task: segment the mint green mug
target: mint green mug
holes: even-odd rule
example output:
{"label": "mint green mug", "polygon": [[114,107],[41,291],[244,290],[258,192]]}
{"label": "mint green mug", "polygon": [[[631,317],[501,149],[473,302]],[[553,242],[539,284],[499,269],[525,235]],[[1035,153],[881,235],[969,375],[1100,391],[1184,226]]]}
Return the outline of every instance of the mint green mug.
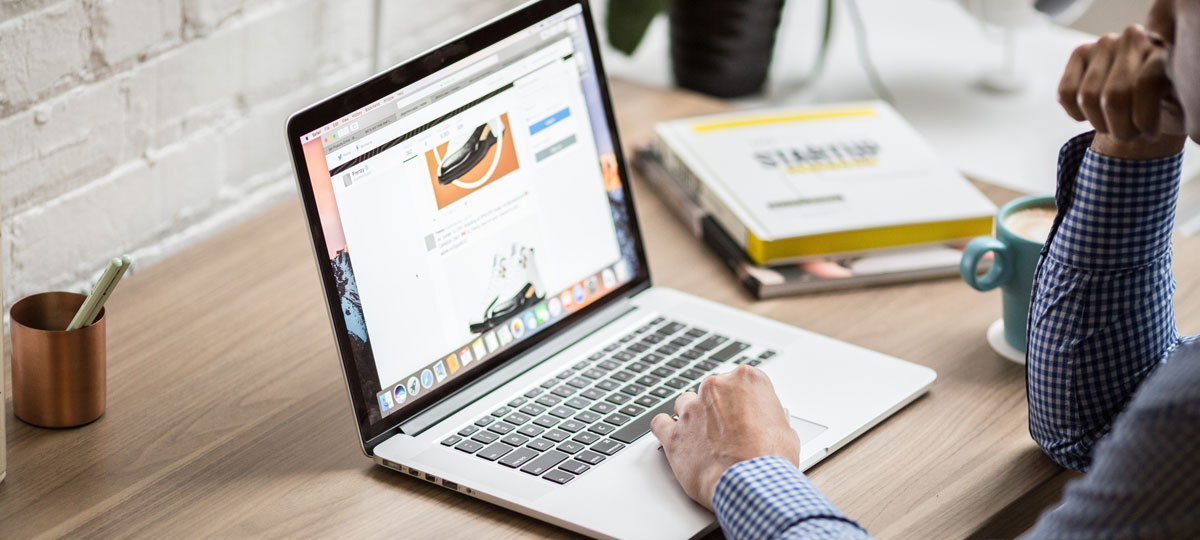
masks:
{"label": "mint green mug", "polygon": [[[960,265],[960,274],[967,284],[979,291],[987,291],[1000,287],[1002,291],[1002,301],[1004,340],[1022,354],[1027,350],[1027,322],[1034,275],[1044,243],[1022,237],[1005,227],[1005,220],[1014,213],[1032,208],[1042,208],[1055,209],[1055,199],[1052,195],[1023,197],[1012,201],[1002,207],[998,213],[995,221],[994,236],[976,237],[965,248]],[[995,254],[991,268],[982,277],[978,273],[979,263],[988,252]]]}

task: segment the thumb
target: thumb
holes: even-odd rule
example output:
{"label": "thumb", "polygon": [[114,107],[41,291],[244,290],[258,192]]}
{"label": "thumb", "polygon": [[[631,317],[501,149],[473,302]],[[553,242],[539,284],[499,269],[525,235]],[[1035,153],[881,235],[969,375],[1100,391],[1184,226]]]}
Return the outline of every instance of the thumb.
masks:
{"label": "thumb", "polygon": [[664,413],[660,413],[651,419],[651,430],[654,435],[664,447],[667,447],[670,436],[675,427],[676,421],[668,415]]}

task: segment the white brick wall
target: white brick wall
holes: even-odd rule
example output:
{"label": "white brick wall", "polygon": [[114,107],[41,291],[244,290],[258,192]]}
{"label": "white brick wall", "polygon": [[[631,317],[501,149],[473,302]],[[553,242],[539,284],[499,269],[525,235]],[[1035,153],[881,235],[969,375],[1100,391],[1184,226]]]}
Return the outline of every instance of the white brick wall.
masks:
{"label": "white brick wall", "polygon": [[380,62],[386,67],[521,3],[511,0],[0,0],[0,134],[0,259],[4,267],[5,305],[27,294],[49,290],[85,290],[109,256],[132,252],[137,270],[261,210],[295,191],[282,130],[288,114],[371,73],[375,1],[381,2]]}

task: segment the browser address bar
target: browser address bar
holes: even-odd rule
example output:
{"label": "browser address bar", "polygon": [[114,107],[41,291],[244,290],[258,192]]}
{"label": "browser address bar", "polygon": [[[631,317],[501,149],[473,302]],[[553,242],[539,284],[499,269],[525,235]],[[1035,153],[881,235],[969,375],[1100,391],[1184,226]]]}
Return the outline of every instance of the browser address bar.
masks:
{"label": "browser address bar", "polygon": [[452,74],[432,85],[415,94],[397,102],[397,107],[402,108],[440,90],[444,89],[460,81],[470,77],[480,72],[495,66],[499,63],[499,58],[497,54],[493,54]]}

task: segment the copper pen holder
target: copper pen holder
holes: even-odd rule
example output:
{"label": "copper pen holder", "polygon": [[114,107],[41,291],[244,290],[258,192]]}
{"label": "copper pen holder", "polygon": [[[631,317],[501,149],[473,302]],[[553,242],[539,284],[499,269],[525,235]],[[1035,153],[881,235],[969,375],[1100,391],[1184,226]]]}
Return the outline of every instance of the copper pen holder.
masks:
{"label": "copper pen holder", "polygon": [[53,428],[75,427],[94,421],[104,413],[106,399],[106,359],[105,314],[103,308],[93,323],[77,330],[65,330],[86,297],[80,294],[61,292],[50,292],[29,296],[19,301],[10,309],[12,350],[12,397],[15,416],[31,425]]}

